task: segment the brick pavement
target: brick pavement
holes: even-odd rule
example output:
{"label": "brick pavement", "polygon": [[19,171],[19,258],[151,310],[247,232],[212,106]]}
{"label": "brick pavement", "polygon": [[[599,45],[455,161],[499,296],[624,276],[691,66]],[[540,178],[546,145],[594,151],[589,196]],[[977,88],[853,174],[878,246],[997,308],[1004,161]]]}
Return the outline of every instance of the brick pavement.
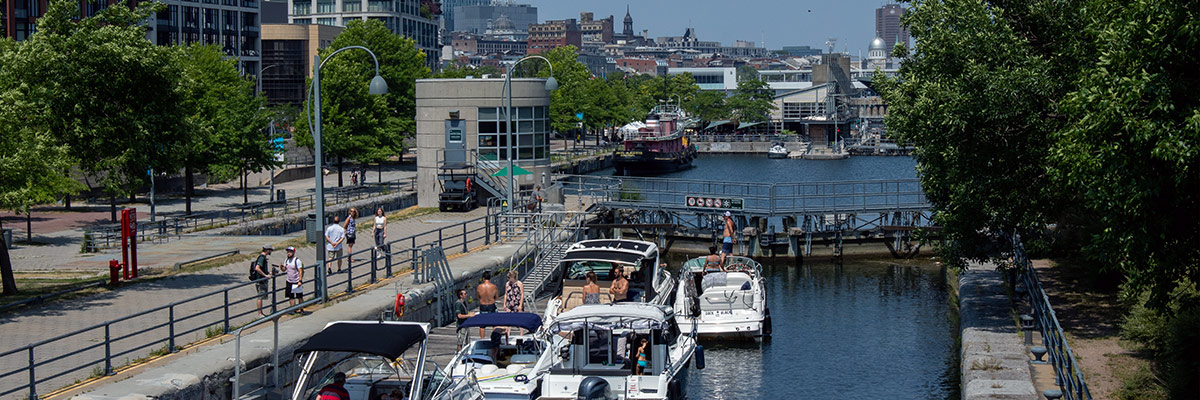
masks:
{"label": "brick pavement", "polygon": [[[229,292],[231,320],[235,326],[254,319],[253,287],[245,285],[248,263],[243,261],[204,271],[133,284],[110,292],[39,306],[24,308],[0,316],[0,353],[23,347],[35,342],[189,298],[235,286]],[[78,367],[83,369],[50,379],[38,386],[38,393],[45,393],[89,376],[95,367],[103,367],[104,333],[101,328],[35,349],[38,380],[45,379],[63,370]],[[140,358],[166,345],[167,327],[155,327],[169,321],[167,309],[110,326],[110,338],[136,333],[136,338],[113,342],[111,349],[113,354],[126,353],[114,357],[114,367],[120,367],[125,361]],[[177,319],[187,315],[196,316],[176,324],[177,345],[204,338],[204,328],[224,320],[224,294],[220,293],[200,300],[179,305],[175,310]],[[486,209],[477,209],[471,212],[457,214],[439,213],[388,223],[388,239],[394,240],[433,229],[450,226],[484,215]],[[303,232],[290,235],[274,237],[186,237],[182,240],[155,246],[162,253],[161,257],[170,257],[172,249],[181,252],[211,246],[224,248],[236,241],[238,246],[255,248],[271,241],[278,243],[303,236]],[[27,366],[29,355],[25,352],[0,357],[0,376]],[[29,373],[21,371],[13,375],[0,377],[0,394],[27,382]],[[353,268],[355,285],[367,283],[371,257],[363,257]],[[446,250],[450,255],[462,252],[461,241],[449,238],[462,233],[457,229],[442,234],[449,244]],[[338,293],[346,289],[346,273],[330,277],[331,293]],[[391,249],[395,257],[407,259],[410,240],[397,244]],[[303,247],[297,251],[302,260],[310,264],[315,261],[315,247]],[[51,361],[59,355],[89,346],[95,346],[87,352]],[[417,238],[416,243],[423,244],[438,240],[436,233]],[[363,248],[373,242],[368,231],[363,233],[359,245]],[[281,248],[271,258],[271,263],[280,263],[285,257]],[[0,396],[10,398],[27,394],[27,389]],[[483,222],[467,225],[468,230],[483,229]],[[481,239],[469,245],[470,249],[484,244]],[[280,283],[277,298],[285,304]],[[312,283],[305,285],[306,294],[312,294]],[[315,275],[309,270],[306,280]]]}

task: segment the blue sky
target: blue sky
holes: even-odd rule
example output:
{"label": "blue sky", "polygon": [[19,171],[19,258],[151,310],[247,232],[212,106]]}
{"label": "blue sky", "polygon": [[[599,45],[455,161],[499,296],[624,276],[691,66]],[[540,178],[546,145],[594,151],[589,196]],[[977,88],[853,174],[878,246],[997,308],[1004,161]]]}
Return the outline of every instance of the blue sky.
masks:
{"label": "blue sky", "polygon": [[647,28],[651,37],[681,35],[689,25],[695,28],[700,40],[719,41],[730,46],[734,40],[750,40],[760,43],[764,38],[769,49],[777,49],[784,45],[807,45],[824,49],[826,38],[838,37],[837,51],[847,51],[852,55],[864,55],[874,35],[874,10],[889,1],[881,0],[775,0],[652,0],[628,1],[594,0],[516,0],[537,6],[540,20],[578,18],[581,11],[591,11],[599,18],[615,15],[615,29],[620,32],[627,3],[634,21],[634,29],[638,33]]}

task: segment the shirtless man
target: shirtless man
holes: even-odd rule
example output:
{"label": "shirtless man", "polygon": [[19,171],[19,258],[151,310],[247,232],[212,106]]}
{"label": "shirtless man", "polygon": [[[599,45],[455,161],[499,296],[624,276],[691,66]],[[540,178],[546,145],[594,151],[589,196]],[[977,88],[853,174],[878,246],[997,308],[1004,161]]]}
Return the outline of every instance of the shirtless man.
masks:
{"label": "shirtless man", "polygon": [[723,245],[721,255],[721,263],[724,264],[724,260],[726,256],[732,255],[733,251],[734,223],[731,217],[731,213],[727,210],[724,214]]}
{"label": "shirtless man", "polygon": [[[479,284],[476,288],[477,297],[479,301],[479,314],[490,313],[494,313],[497,309],[495,303],[498,291],[497,287],[491,282],[491,271],[485,271],[483,274],[483,282]],[[485,329],[480,327],[480,338],[485,337]]]}
{"label": "shirtless man", "polygon": [[611,273],[614,278],[611,286],[609,292],[612,297],[614,303],[619,302],[624,302],[627,298],[628,282],[623,275],[623,267],[615,266]]}

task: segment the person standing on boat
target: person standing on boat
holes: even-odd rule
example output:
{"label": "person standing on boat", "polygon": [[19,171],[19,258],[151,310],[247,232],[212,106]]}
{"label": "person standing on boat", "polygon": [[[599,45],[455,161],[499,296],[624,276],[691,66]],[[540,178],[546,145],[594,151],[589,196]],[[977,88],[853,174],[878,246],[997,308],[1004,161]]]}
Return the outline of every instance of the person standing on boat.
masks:
{"label": "person standing on boat", "polygon": [[613,299],[613,303],[627,301],[628,282],[623,275],[623,268],[619,266],[614,266],[610,275],[613,277],[613,282],[609,290],[609,292]]}
{"label": "person standing on boat", "polygon": [[349,392],[345,388],[346,374],[342,372],[336,372],[333,378],[333,382],[323,387],[318,393],[317,400],[350,400]]}
{"label": "person standing on boat", "polygon": [[735,227],[731,216],[731,212],[727,211],[724,214],[724,223],[721,259],[721,263],[724,264],[724,258],[733,254],[733,239]]}
{"label": "person standing on boat", "polygon": [[506,286],[504,297],[504,312],[523,312],[524,290],[523,284],[518,278],[518,272],[514,269],[510,269],[508,273],[508,279]]}
{"label": "person standing on boat", "polygon": [[595,272],[587,272],[586,277],[587,283],[582,288],[584,299],[583,304],[600,304],[599,287],[597,283],[596,284],[597,278]]}
{"label": "person standing on boat", "polygon": [[[483,280],[476,288],[477,297],[480,304],[478,313],[480,314],[496,312],[497,309],[495,304],[498,288],[490,281],[491,275],[491,271],[484,271],[482,278]],[[481,338],[485,337],[485,329],[481,326],[479,330]]]}

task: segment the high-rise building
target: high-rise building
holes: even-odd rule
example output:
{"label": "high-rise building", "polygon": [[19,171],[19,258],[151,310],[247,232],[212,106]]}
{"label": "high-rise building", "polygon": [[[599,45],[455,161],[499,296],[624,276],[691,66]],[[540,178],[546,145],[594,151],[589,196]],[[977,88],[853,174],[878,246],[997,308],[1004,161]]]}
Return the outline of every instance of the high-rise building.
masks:
{"label": "high-rise building", "polygon": [[262,54],[264,67],[261,75],[262,93],[267,97],[269,104],[301,104],[307,97],[306,78],[312,77],[312,60],[319,50],[329,46],[337,35],[342,31],[343,27],[309,24],[305,25],[285,24],[264,24],[262,28],[263,34],[262,44],[263,48]]}
{"label": "high-rise building", "polygon": [[884,40],[887,54],[889,58],[896,43],[899,43],[908,46],[909,40],[909,31],[901,22],[901,18],[905,13],[905,9],[898,4],[892,3],[876,9],[875,27],[875,36]]}
{"label": "high-rise building", "polygon": [[442,0],[443,19],[444,29],[448,32],[452,32],[458,30],[456,26],[456,8],[467,6],[487,5],[490,4],[490,0]]}
{"label": "high-rise building", "polygon": [[[187,44],[194,43],[219,44],[228,57],[237,58],[239,68],[249,75],[258,76],[260,63],[260,0],[206,0],[202,2],[177,0],[160,0],[168,7],[148,21],[147,39],[158,45]],[[35,32],[37,19],[43,15],[48,5],[46,0],[5,0],[3,6],[3,30],[6,37],[23,40]],[[84,0],[79,2],[82,17],[91,17],[106,7],[116,4],[118,0],[102,0],[88,1]],[[127,6],[135,7],[138,1],[130,1]]]}
{"label": "high-rise building", "polygon": [[372,19],[381,21],[393,33],[403,35],[414,40],[418,48],[426,54],[426,64],[434,68],[440,63],[439,23],[435,14],[427,10],[423,15],[422,6],[423,0],[289,0],[290,7],[289,24],[318,24],[344,27],[348,21],[358,19],[363,20]]}
{"label": "high-rise building", "polygon": [[538,23],[537,8],[526,4],[517,4],[510,1],[506,2],[498,1],[479,5],[469,5],[455,7],[453,28],[447,25],[448,30],[478,34],[483,34],[489,28],[489,24],[497,20],[503,15],[510,20],[518,31],[528,32],[530,25]]}

